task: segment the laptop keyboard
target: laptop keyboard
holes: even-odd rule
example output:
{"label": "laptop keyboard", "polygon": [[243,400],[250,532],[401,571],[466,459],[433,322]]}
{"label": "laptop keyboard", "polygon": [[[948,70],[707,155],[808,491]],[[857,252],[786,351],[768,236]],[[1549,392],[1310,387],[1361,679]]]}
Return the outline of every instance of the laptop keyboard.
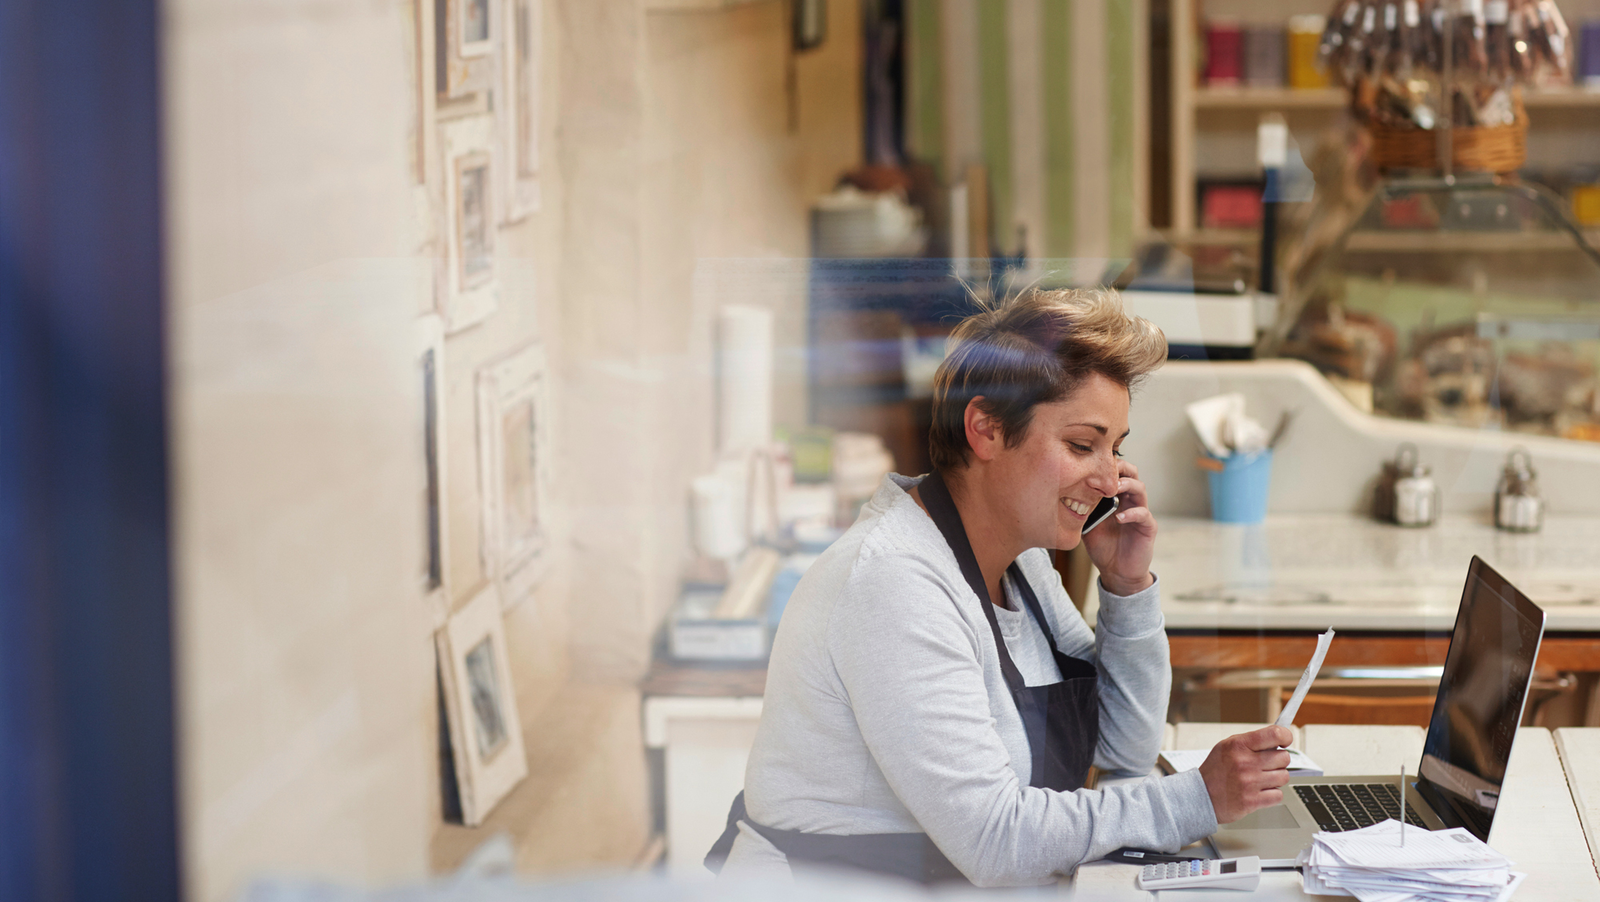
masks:
{"label": "laptop keyboard", "polygon": [[[1396,784],[1386,783],[1370,784],[1306,784],[1293,786],[1296,792],[1323,831],[1340,832],[1362,828],[1394,817],[1397,811],[1399,794]],[[1423,822],[1409,802],[1405,809],[1406,824],[1424,828]]]}

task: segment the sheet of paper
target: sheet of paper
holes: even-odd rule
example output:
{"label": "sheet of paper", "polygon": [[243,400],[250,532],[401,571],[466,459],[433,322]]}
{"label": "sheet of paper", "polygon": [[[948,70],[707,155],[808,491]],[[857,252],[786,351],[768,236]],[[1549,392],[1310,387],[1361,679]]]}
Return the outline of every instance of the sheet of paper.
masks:
{"label": "sheet of paper", "polygon": [[1292,695],[1275,722],[1278,726],[1291,726],[1300,706],[1319,671],[1335,633],[1330,627],[1325,633],[1319,635],[1316,648]]}
{"label": "sheet of paper", "polygon": [[[1160,753],[1176,773],[1197,769],[1209,754],[1210,749],[1198,750],[1165,750]],[[1290,761],[1288,768],[1292,775],[1309,776],[1321,775],[1324,771],[1314,760],[1296,750],[1289,749]]]}

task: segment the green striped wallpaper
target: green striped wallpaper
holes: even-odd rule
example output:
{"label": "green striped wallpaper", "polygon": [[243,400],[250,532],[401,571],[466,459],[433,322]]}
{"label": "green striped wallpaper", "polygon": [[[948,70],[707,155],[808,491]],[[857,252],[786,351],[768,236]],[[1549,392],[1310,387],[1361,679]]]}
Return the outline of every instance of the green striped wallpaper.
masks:
{"label": "green striped wallpaper", "polygon": [[1012,129],[1009,76],[1007,62],[1010,51],[1007,30],[1008,4],[1002,0],[979,0],[978,14],[981,144],[984,162],[988,168],[991,213],[991,243],[994,251],[1007,254],[1014,252],[1016,230],[1013,217],[1015,184],[1012,174]]}
{"label": "green striped wallpaper", "polygon": [[907,25],[908,109],[911,120],[907,132],[911,152],[919,159],[933,165],[941,181],[948,181],[949,175],[944,169],[943,68],[940,63],[942,26],[939,0],[908,0],[906,7]]}
{"label": "green striped wallpaper", "polygon": [[[946,136],[948,92],[946,30],[952,20],[976,22],[975,33],[960,38],[976,50],[978,151],[989,172],[994,247],[998,252],[1015,252],[1019,181],[1013,167],[1017,158],[1041,160],[1042,180],[1028,190],[1043,191],[1043,232],[1028,237],[1028,252],[1035,257],[1068,258],[1082,255],[1088,245],[1119,258],[1131,254],[1138,211],[1134,210],[1135,188],[1137,79],[1136,16],[1142,7],[1134,0],[908,0],[908,132],[914,154],[937,166],[946,184],[961,177],[966,160],[951,159]],[[1042,106],[1043,126],[1020,130],[1036,147],[1019,144],[1016,117],[1042,115],[1038,110],[1023,108],[1015,101],[1008,63],[1017,52],[1039,53],[1039,66],[1019,68],[1042,83],[1032,86],[1033,103]],[[1072,69],[1087,64],[1105,66],[1104,96],[1082,97]],[[1076,144],[1087,138],[1097,140],[1096,131],[1106,139],[1107,164],[1104,171],[1086,172]],[[1108,199],[1104,210],[1079,210],[1091,195]],[[1083,20],[1100,32],[1099,38],[1077,33],[1074,24]],[[1092,223],[1103,223],[1103,234],[1079,235]],[[1008,21],[1015,15],[1038,18],[1034,23]],[[1098,61],[1073,58],[1086,52],[1102,57]],[[1012,46],[1019,40],[1038,41],[1034,47]],[[1083,122],[1085,114],[1104,121]],[[1041,204],[1029,197],[1036,212]]]}
{"label": "green striped wallpaper", "polygon": [[1045,167],[1047,232],[1041,245],[1044,257],[1073,257],[1075,249],[1075,203],[1076,155],[1074,149],[1074,111],[1070,56],[1072,25],[1072,0],[1043,0],[1039,36],[1043,44],[1042,71],[1045,114]]}

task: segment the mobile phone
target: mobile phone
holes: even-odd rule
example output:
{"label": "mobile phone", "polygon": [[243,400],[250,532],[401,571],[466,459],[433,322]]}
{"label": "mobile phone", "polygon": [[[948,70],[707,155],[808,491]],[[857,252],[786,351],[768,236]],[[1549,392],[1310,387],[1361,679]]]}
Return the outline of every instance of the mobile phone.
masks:
{"label": "mobile phone", "polygon": [[1096,527],[1117,510],[1120,504],[1119,497],[1114,495],[1102,499],[1091,512],[1080,533],[1086,534]]}

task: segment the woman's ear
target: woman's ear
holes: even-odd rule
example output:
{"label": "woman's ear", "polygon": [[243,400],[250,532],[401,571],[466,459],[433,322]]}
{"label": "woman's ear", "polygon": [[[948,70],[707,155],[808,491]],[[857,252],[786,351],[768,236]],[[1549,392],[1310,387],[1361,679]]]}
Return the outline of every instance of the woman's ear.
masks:
{"label": "woman's ear", "polygon": [[976,457],[980,460],[986,461],[993,460],[1003,445],[1003,438],[998,419],[983,410],[981,406],[982,396],[978,396],[970,400],[964,412],[964,422],[966,438]]}

